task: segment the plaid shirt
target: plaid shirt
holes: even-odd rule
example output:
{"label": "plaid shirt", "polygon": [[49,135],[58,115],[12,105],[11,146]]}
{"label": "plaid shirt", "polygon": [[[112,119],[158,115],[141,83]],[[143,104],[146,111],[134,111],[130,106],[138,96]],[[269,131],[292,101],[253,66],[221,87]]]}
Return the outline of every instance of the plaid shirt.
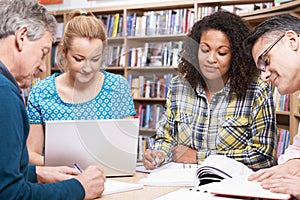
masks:
{"label": "plaid shirt", "polygon": [[165,163],[172,160],[171,150],[176,144],[181,144],[197,150],[197,161],[200,165],[206,157],[211,154],[221,154],[234,159],[243,163],[253,170],[270,167],[276,164],[276,159],[277,137],[275,112],[271,88],[265,83],[258,78],[252,83],[244,97],[238,99],[235,93],[230,93],[230,83],[228,82],[221,91],[213,95],[209,103],[204,90],[200,85],[196,90],[192,89],[186,79],[179,76],[173,78],[169,88],[166,104],[166,109],[157,125],[157,132],[156,136],[155,149],[164,151],[166,158]]}

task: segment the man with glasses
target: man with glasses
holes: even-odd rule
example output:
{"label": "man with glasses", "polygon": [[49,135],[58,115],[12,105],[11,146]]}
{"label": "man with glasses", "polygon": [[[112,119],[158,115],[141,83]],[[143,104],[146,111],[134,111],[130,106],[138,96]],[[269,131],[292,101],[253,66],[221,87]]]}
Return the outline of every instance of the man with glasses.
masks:
{"label": "man with glasses", "polygon": [[[300,32],[300,19],[296,17],[286,14],[273,17],[263,22],[257,26],[251,34],[244,42],[245,49],[252,54],[252,56],[260,73],[261,79],[276,86],[281,94],[287,94],[292,93],[300,89],[300,40],[299,36]],[[288,147],[284,154],[279,157],[278,161],[278,165],[267,169],[263,169],[258,171],[249,177],[249,180],[258,181],[262,182],[262,187],[273,192],[287,193],[292,195],[296,198],[300,200],[300,127],[298,133],[293,140],[293,144]]]}

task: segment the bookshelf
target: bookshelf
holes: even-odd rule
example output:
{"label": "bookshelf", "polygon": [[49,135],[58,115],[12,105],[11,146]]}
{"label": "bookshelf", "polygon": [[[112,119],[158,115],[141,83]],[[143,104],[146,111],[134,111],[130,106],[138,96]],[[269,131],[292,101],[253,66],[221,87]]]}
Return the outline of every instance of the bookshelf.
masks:
{"label": "bookshelf", "polygon": [[[195,21],[221,7],[232,12],[236,12],[253,26],[254,26],[271,16],[284,13],[289,13],[300,17],[300,1],[293,1],[277,6],[269,6],[275,1],[267,0],[188,0],[185,1],[173,0],[156,3],[147,2],[147,3],[94,8],[89,9],[107,26],[108,44],[107,53],[103,67],[107,71],[123,75],[127,78],[131,87],[134,79],[144,80],[144,84],[138,83],[139,91],[135,91],[133,95],[137,113],[139,113],[139,105],[149,106],[158,105],[164,105],[165,101],[165,96],[155,95],[151,94],[145,95],[147,84],[147,78],[151,85],[154,81],[154,85],[164,84],[167,89],[167,83],[160,83],[152,76],[155,75],[162,77],[168,73],[170,77],[176,74],[177,70],[176,58],[180,49],[181,42],[185,39],[186,34]],[[291,140],[297,132],[298,124],[300,118],[297,94],[292,94],[289,101],[290,111],[276,111],[278,126],[281,128],[289,129],[291,133]],[[65,21],[70,10],[63,10],[61,11],[51,11],[62,28]],[[149,128],[141,127],[141,135],[152,136],[155,132],[155,128]],[[157,55],[148,57],[149,50],[157,50],[161,52]],[[44,77],[51,74],[58,69],[49,67]],[[147,27],[145,24],[147,20],[155,18],[156,22],[148,22]],[[60,30],[57,35],[58,42],[61,36],[62,31]],[[259,10],[246,10],[252,6]],[[145,88],[143,90],[139,89],[142,84]],[[166,22],[168,18],[172,23]],[[47,62],[50,63],[50,57]]]}

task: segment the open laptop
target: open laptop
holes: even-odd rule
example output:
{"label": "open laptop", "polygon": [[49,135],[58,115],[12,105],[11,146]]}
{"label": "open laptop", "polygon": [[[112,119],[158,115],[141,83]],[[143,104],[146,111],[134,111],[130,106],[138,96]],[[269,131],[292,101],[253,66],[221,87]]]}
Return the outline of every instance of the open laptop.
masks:
{"label": "open laptop", "polygon": [[107,177],[116,176],[130,176],[134,174],[136,167],[139,127],[138,119],[107,119],[103,120],[92,120],[60,121],[50,121],[46,122],[45,135],[45,166],[60,166],[64,165],[72,167],[74,163],[77,163],[83,170],[90,165],[100,165],[104,170],[104,172]]}

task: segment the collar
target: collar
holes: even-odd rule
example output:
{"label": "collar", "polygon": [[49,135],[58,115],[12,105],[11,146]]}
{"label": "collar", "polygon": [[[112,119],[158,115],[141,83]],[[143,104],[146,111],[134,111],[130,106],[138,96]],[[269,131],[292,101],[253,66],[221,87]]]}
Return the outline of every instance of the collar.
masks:
{"label": "collar", "polygon": [[[229,97],[230,91],[230,78],[225,85],[219,92],[215,93],[215,95],[220,95]],[[206,98],[206,95],[204,87],[203,88],[202,84],[198,84],[197,89],[196,87],[195,91],[198,97],[199,96],[205,96]]]}
{"label": "collar", "polygon": [[4,64],[0,61],[0,74],[1,74],[14,84],[17,88],[19,91],[20,89],[14,77],[13,76]]}

